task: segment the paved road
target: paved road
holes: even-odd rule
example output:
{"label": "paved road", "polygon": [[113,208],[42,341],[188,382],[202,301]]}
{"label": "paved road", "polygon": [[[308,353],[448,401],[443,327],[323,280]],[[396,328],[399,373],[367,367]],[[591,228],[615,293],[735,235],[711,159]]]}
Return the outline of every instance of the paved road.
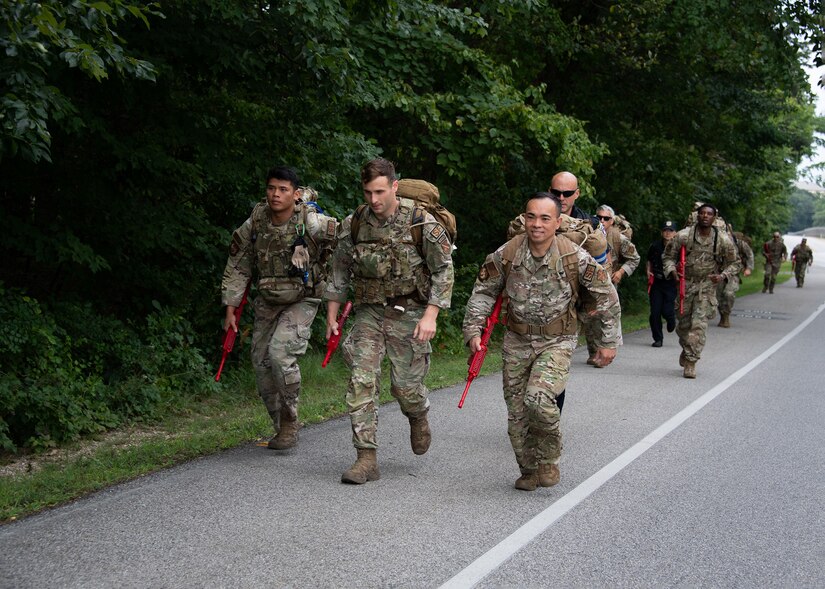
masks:
{"label": "paved road", "polygon": [[429,454],[416,458],[409,449],[407,424],[395,405],[381,408],[380,439],[381,480],[360,487],[339,484],[340,473],[353,462],[348,420],[341,419],[303,429],[299,450],[282,455],[251,444],[103,491],[76,503],[0,527],[0,587],[439,587],[547,587],[631,586],[636,587],[825,587],[825,353],[825,268],[818,262],[801,290],[786,282],[772,295],[755,294],[738,300],[730,329],[712,327],[696,381],[681,378],[676,337],[667,334],[664,348],[652,349],[647,331],[628,335],[615,363],[605,371],[587,367],[583,351],[577,351],[562,422],[565,444],[559,486],[526,494],[511,487],[518,474],[506,434],[499,376],[477,379],[463,410],[456,409],[461,386],[432,393],[434,442]]}

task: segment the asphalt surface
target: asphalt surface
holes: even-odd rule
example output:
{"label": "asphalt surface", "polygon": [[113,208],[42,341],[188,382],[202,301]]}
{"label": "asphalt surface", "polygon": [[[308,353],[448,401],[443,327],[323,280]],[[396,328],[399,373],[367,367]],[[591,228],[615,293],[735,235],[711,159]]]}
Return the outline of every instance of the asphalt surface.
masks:
{"label": "asphalt surface", "polygon": [[758,294],[738,299],[729,330],[712,325],[696,380],[682,379],[675,334],[666,334],[664,348],[653,349],[648,331],[628,334],[614,364],[604,370],[585,366],[586,351],[576,351],[562,422],[564,445],[559,486],[530,493],[513,489],[518,472],[506,434],[506,420],[499,375],[476,379],[463,409],[456,407],[463,385],[431,392],[433,444],[426,456],[416,456],[410,451],[406,421],[395,404],[381,407],[379,430],[381,480],[361,486],[342,485],[339,476],[354,460],[347,418],[302,429],[299,448],[283,454],[250,444],[102,491],[82,500],[0,527],[0,587],[439,587],[628,587],[825,587],[825,356],[822,352],[825,327],[825,242],[809,239],[817,260],[802,290],[792,280],[778,287],[774,295]]}

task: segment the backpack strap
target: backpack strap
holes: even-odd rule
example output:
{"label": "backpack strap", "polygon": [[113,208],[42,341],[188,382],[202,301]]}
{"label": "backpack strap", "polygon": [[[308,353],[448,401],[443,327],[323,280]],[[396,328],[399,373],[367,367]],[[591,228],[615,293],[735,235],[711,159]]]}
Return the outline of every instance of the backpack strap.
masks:
{"label": "backpack strap", "polygon": [[572,290],[573,306],[577,303],[579,297],[578,264],[578,257],[575,252],[578,248],[575,243],[562,235],[556,235],[556,241],[558,245],[560,258],[562,262],[566,279],[570,285]]}
{"label": "backpack strap", "polygon": [[351,240],[354,245],[358,243],[358,235],[361,223],[367,207],[365,203],[358,206],[353,214],[351,221],[350,234]]}
{"label": "backpack strap", "polygon": [[421,258],[424,259],[423,246],[423,226],[425,223],[426,208],[416,204],[413,209],[410,230],[411,236]]}

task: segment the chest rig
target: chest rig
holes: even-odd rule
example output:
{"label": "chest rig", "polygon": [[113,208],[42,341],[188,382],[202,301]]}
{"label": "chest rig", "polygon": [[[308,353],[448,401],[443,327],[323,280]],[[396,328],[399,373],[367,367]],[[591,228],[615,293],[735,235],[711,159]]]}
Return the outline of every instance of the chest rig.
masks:
{"label": "chest rig", "polygon": [[[294,213],[287,223],[280,225],[275,225],[270,222],[269,209],[266,203],[258,203],[252,213],[253,231],[256,235],[254,246],[256,264],[258,271],[258,294],[272,304],[290,304],[298,301],[307,296],[316,296],[317,277],[315,272],[310,271],[305,275],[294,267],[291,261],[293,245],[298,238],[308,234],[307,227],[307,207],[302,204],[297,205]],[[318,259],[318,248],[312,239],[304,239],[312,260]]]}
{"label": "chest rig", "polygon": [[421,212],[411,199],[401,198],[394,219],[377,227],[364,218],[369,212],[364,209],[359,210],[360,217],[351,234],[353,245],[352,283],[355,291],[355,304],[385,304],[403,297],[422,304],[428,301],[430,289],[430,276],[428,268],[411,231],[415,215],[421,216]]}

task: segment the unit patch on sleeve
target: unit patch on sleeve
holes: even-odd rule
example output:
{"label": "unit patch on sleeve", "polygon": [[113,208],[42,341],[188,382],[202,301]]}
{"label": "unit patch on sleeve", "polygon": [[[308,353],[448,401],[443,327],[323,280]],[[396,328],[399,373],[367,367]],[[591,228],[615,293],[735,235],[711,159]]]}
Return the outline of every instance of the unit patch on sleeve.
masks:
{"label": "unit patch on sleeve", "polygon": [[586,268],[582,276],[582,282],[588,285],[592,284],[594,276],[596,275],[597,269],[597,265],[594,263],[589,263]]}

